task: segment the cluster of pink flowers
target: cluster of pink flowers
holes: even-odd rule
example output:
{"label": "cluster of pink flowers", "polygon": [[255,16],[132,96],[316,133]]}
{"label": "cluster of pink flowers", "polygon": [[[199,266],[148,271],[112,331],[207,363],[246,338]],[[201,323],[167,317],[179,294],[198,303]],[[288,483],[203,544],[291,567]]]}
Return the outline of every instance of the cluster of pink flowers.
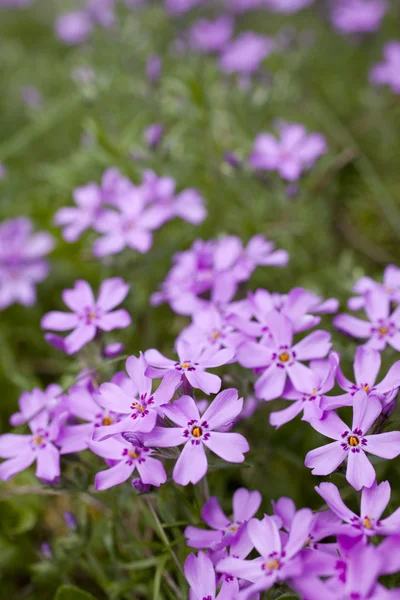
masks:
{"label": "cluster of pink flowers", "polygon": [[30,306],[34,304],[36,299],[36,284],[42,281],[47,277],[49,270],[49,263],[44,257],[51,252],[54,246],[54,241],[51,235],[45,232],[34,233],[32,221],[24,216],[0,223],[0,310],[4,309],[14,303]]}
{"label": "cluster of pink flowers", "polygon": [[[378,580],[380,576],[396,573],[400,568],[400,558],[397,550],[400,542],[400,508],[382,521],[381,516],[390,500],[390,484],[386,481],[363,490],[361,497],[361,516],[356,515],[344,504],[335,485],[326,482],[315,488],[327,504],[329,509],[313,513],[308,507],[298,510],[291,499],[283,497],[274,502],[272,515],[265,514],[261,520],[254,517],[262,501],[260,493],[240,488],[233,494],[233,515],[230,519],[223,512],[216,497],[212,497],[202,508],[202,518],[211,529],[206,530],[190,526],[185,531],[188,546],[200,550],[197,555],[190,553],[185,564],[185,574],[195,600],[256,600],[260,593],[278,584],[286,583],[302,597],[311,600],[326,598],[330,600],[363,600],[379,598],[398,598],[400,589],[387,590]],[[384,537],[379,546],[369,543],[372,536]],[[256,558],[248,556],[255,551],[259,554]]]}
{"label": "cluster of pink flowers", "polygon": [[63,227],[63,236],[66,241],[75,242],[85,230],[91,228],[101,235],[94,244],[93,251],[95,256],[100,257],[118,253],[127,247],[142,253],[148,252],[152,245],[154,231],[173,218],[179,217],[192,224],[200,224],[206,216],[204,201],[198,191],[190,188],[176,193],[176,180],[167,176],[158,176],[151,170],[144,171],[140,186],[134,185],[131,180],[121,174],[117,169],[112,168],[105,171],[100,185],[93,182],[75,189],[73,195],[76,206],[60,208],[57,212],[54,219],[56,225]]}

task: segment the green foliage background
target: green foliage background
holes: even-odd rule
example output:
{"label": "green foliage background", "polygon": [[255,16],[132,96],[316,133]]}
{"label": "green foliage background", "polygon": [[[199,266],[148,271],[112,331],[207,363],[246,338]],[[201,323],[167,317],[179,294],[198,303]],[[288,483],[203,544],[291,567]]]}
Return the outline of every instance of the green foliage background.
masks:
{"label": "green foliage background", "polygon": [[[262,12],[239,16],[236,30],[252,30],[271,35],[286,34],[288,47],[265,61],[264,75],[246,92],[234,81],[222,76],[213,57],[171,53],[171,43],[196,16],[196,12],[180,20],[169,19],[158,1],[135,13],[120,6],[118,28],[108,31],[98,30],[83,47],[69,48],[58,43],[53,33],[54,20],[70,3],[38,0],[29,10],[0,12],[0,158],[8,172],[0,184],[0,220],[27,214],[39,229],[51,230],[58,243],[51,257],[51,275],[38,288],[38,303],[31,309],[13,306],[0,314],[0,432],[9,430],[8,417],[16,408],[21,391],[57,381],[67,385],[78,370],[77,364],[46,345],[38,323],[47,310],[61,308],[60,292],[81,277],[96,286],[109,275],[122,275],[133,287],[125,305],[133,317],[132,327],[109,338],[125,341],[129,355],[154,346],[170,354],[175,337],[187,321],[165,307],[149,308],[149,297],[167,273],[173,253],[189,246],[196,237],[211,238],[225,233],[238,235],[244,240],[261,232],[291,253],[290,265],[284,270],[258,268],[249,285],[285,292],[294,286],[305,286],[327,297],[338,297],[344,306],[354,281],[363,274],[379,278],[386,263],[399,264],[400,212],[400,98],[385,89],[374,90],[368,83],[368,69],[381,58],[384,43],[398,35],[400,8],[395,0],[379,32],[361,39],[346,39],[333,32],[326,18],[324,1],[291,17]],[[117,489],[97,494],[90,487],[101,462],[89,456],[82,462],[73,456],[62,459],[65,479],[57,490],[44,489],[30,471],[0,485],[0,598],[50,600],[62,584],[76,585],[58,591],[57,600],[90,600],[79,588],[99,599],[162,599],[186,597],[187,591],[164,536],[182,563],[187,553],[183,537],[184,525],[199,522],[200,490],[167,484],[158,494],[138,498],[128,482]],[[145,167],[176,177],[178,189],[197,187],[206,199],[209,217],[197,228],[176,219],[154,234],[154,248],[145,257],[128,252],[102,264],[91,256],[91,234],[75,245],[66,244],[51,222],[57,208],[71,203],[72,188],[99,179],[104,169],[114,165],[138,183]],[[245,469],[216,465],[209,478],[210,490],[230,512],[231,494],[240,484],[263,492],[263,511],[270,512],[270,500],[284,494],[294,498],[298,506],[321,506],[313,488],[318,482],[303,465],[304,455],[323,439],[298,419],[276,432],[268,424],[268,413],[284,403],[279,401],[263,406],[257,416],[240,426],[252,446]],[[330,150],[300,182],[298,195],[288,198],[285,184],[274,175],[259,179],[246,167],[235,171],[223,161],[224,152],[233,150],[245,160],[259,131],[271,131],[277,118],[301,123],[326,135]],[[378,479],[389,478],[393,488],[392,509],[400,504],[400,460],[376,463]],[[155,88],[147,84],[144,72],[147,56],[157,53],[163,56],[163,77]],[[143,129],[155,121],[167,128],[161,147],[153,153],[143,143]],[[21,87],[35,84],[45,98],[42,110],[27,109],[21,98]],[[348,375],[355,344],[334,332],[335,346],[342,354]],[[94,84],[76,84],[71,75],[75,67],[90,66],[96,74]],[[63,518],[64,510],[72,510],[80,523],[76,532],[67,531]],[[234,375],[242,394],[247,392],[246,372],[235,368]],[[54,557],[44,560],[39,548],[45,540],[51,544]],[[160,532],[150,509],[156,507],[165,528]],[[399,356],[389,349],[385,354],[385,369]],[[340,475],[331,478],[347,490]],[[400,421],[395,412],[392,427]],[[213,4],[208,13],[218,13]],[[323,325],[331,329],[329,317]]]}

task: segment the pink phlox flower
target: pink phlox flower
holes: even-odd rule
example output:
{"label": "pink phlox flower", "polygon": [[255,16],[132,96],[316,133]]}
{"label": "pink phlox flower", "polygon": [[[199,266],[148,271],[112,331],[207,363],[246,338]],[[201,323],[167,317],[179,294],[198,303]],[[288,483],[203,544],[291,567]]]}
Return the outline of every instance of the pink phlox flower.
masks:
{"label": "pink phlox flower", "polygon": [[[353,402],[353,398],[356,393],[361,391],[367,395],[377,396],[382,402],[384,407],[392,398],[393,392],[397,392],[400,385],[400,361],[396,361],[391,367],[386,375],[379,384],[375,382],[381,367],[381,357],[379,352],[371,348],[362,347],[358,347],[355,354],[354,367],[355,384],[346,378],[342,372],[339,365],[336,372],[336,378],[339,385],[346,393],[335,397],[325,396],[322,401],[321,407],[325,410],[332,410],[344,406],[351,406]],[[335,353],[339,360],[339,355]]]}
{"label": "pink phlox flower", "polygon": [[5,434],[0,437],[0,458],[7,459],[0,464],[0,480],[6,481],[27,468],[36,461],[36,476],[40,479],[51,482],[60,476],[60,457],[59,452],[54,443],[58,435],[61,424],[67,415],[65,413],[58,416],[49,423],[49,416],[46,411],[42,411],[28,422],[32,434]]}
{"label": "pink phlox flower", "polygon": [[87,229],[94,226],[95,222],[103,214],[103,198],[99,186],[95,183],[89,183],[84,186],[75,188],[73,196],[76,207],[62,207],[55,213],[54,222],[57,226],[63,227],[63,237],[66,242],[75,242],[82,234]]}
{"label": "pink phlox flower", "polygon": [[218,594],[217,592],[216,577],[213,564],[209,556],[202,552],[199,552],[197,557],[193,552],[187,558],[184,565],[185,576],[190,586],[190,600],[238,600],[238,584],[236,579],[224,580]]}
{"label": "pink phlox flower", "polygon": [[231,38],[234,30],[234,22],[231,16],[227,15],[223,15],[212,21],[201,19],[197,20],[190,29],[189,36],[191,46],[195,49],[204,52],[218,52],[222,51]]}
{"label": "pink phlox flower", "polygon": [[28,422],[43,411],[47,413],[49,418],[53,418],[68,410],[66,403],[66,395],[62,393],[62,387],[56,384],[51,384],[44,390],[35,387],[31,392],[26,391],[21,394],[18,401],[20,411],[13,414],[10,418],[10,423],[15,427]]}
{"label": "pink phlox flower", "polygon": [[181,376],[176,370],[166,374],[158,388],[152,393],[152,380],[145,375],[148,365],[142,353],[139,358],[132,356],[126,360],[126,370],[136,389],[136,393],[129,393],[117,384],[111,382],[102,384],[99,389],[99,393],[96,399],[99,404],[106,409],[115,411],[125,416],[121,420],[109,425],[100,426],[93,431],[93,441],[100,441],[124,432],[151,432],[155,426],[160,407],[165,404],[169,403],[180,383]]}
{"label": "pink phlox flower", "polygon": [[89,342],[93,340],[98,330],[110,331],[127,327],[131,324],[131,318],[125,309],[112,310],[126,298],[130,286],[118,277],[102,281],[97,301],[94,297],[92,289],[88,282],[81,280],[76,281],[73,289],[63,290],[62,297],[64,302],[72,312],[51,311],[42,318],[41,325],[42,329],[48,329],[57,331],[74,330],[64,339],[66,354],[74,354]]}
{"label": "pink phlox flower", "polygon": [[309,170],[320,156],[327,152],[327,144],[324,136],[319,133],[308,134],[305,127],[301,124],[285,123],[280,126],[279,133],[281,137],[277,140],[272,134],[263,133],[259,134],[256,139],[254,144],[253,151],[249,159],[250,164],[253,168],[258,169],[272,171],[277,170],[280,176],[285,180],[292,181],[299,179],[303,172]]}
{"label": "pink phlox flower", "polygon": [[208,464],[205,447],[227,462],[240,463],[244,461],[244,454],[250,449],[245,437],[238,433],[221,431],[228,423],[233,422],[242,409],[243,399],[239,399],[237,390],[229,389],[218,394],[203,415],[201,416],[193,399],[188,396],[183,396],[170,405],[162,407],[165,416],[177,426],[168,428],[156,426],[153,431],[146,436],[146,445],[160,447],[174,447],[184,444],[183,449],[175,465],[173,472],[173,480],[180,485],[194,484],[201,480],[207,472]]}
{"label": "pink phlox flower", "polygon": [[343,34],[362,33],[367,33],[377,30],[380,26],[383,18],[388,10],[388,6],[386,0],[335,0],[332,4],[333,9],[331,16],[332,22],[337,31]]}
{"label": "pink phlox flower", "polygon": [[396,534],[400,534],[400,507],[395,511],[388,518],[380,519],[390,500],[391,489],[388,481],[383,481],[379,485],[375,482],[370,488],[364,487],[361,494],[361,504],[359,516],[348,508],[344,503],[340,495],[338,488],[332,483],[322,482],[320,486],[315,488],[318,494],[323,498],[330,508],[341,520],[349,525],[342,530],[343,533],[357,536],[361,534],[367,538],[377,535],[385,536]]}
{"label": "pink phlox flower", "polygon": [[400,95],[400,41],[391,41],[386,44],[384,48],[384,61],[376,65],[371,69],[369,77],[371,82],[375,85],[386,85],[390,86],[393,92]]}
{"label": "pink phlox flower", "polygon": [[353,395],[353,419],[351,429],[342,421],[336,413],[332,412],[327,413],[321,420],[310,420],[312,426],[316,431],[336,441],[315,449],[306,454],[305,465],[312,469],[313,475],[327,475],[333,472],[347,458],[346,480],[358,491],[363,487],[371,487],[375,481],[375,471],[365,452],[387,459],[392,459],[400,454],[400,432],[394,431],[377,434],[366,435],[368,431],[382,412],[382,406],[380,400],[375,396],[367,396],[362,390]]}
{"label": "pink phlox flower", "polygon": [[383,350],[388,344],[396,350],[400,350],[400,307],[398,307],[390,314],[390,298],[386,291],[381,288],[374,287],[365,293],[365,302],[364,309],[369,320],[366,321],[350,315],[342,313],[336,316],[333,320],[334,326],[340,331],[352,337],[364,339],[367,339],[365,346],[379,350]]}
{"label": "pink phlox flower", "polygon": [[228,546],[234,546],[240,532],[250,519],[255,515],[261,504],[261,495],[258,491],[250,492],[244,488],[240,488],[233,494],[233,515],[232,519],[228,518],[223,511],[216,497],[211,497],[202,508],[201,515],[203,520],[212,530],[206,530],[191,526],[186,527],[184,534],[187,539],[186,544],[191,547],[200,549],[209,548],[212,550],[219,550]]}
{"label": "pink phlox flower", "polygon": [[216,393],[220,390],[222,382],[220,377],[214,374],[208,373],[205,369],[215,368],[228,363],[234,356],[234,350],[227,348],[220,349],[210,346],[207,348],[195,343],[190,344],[183,340],[176,341],[176,351],[178,356],[178,360],[169,359],[164,356],[156,349],[150,349],[145,352],[145,358],[149,366],[146,372],[149,377],[156,378],[163,377],[168,373],[178,373],[184,385],[188,382],[193,388],[201,389],[205,394]]}
{"label": "pink phlox flower", "polygon": [[164,468],[161,462],[152,456],[153,452],[150,448],[144,447],[142,443],[137,439],[133,444],[121,438],[111,438],[101,442],[92,441],[89,445],[89,449],[96,454],[111,462],[112,466],[108,469],[97,473],[95,477],[95,489],[101,491],[120,484],[126,481],[137,470],[142,482],[145,484],[159,487],[162,484],[166,482],[167,478]]}
{"label": "pink phlox flower", "polygon": [[272,311],[266,319],[269,337],[265,337],[263,343],[246,342],[239,347],[236,354],[239,364],[247,368],[255,369],[261,375],[255,384],[255,390],[257,397],[266,400],[271,400],[282,396],[288,376],[296,391],[312,392],[317,384],[312,370],[300,361],[322,358],[329,352],[331,345],[331,338],[329,333],[321,330],[314,331],[299,342],[293,345],[293,326],[287,317],[276,311]]}
{"label": "pink phlox flower", "polygon": [[226,44],[220,56],[219,65],[223,72],[230,74],[236,73],[250,75],[259,69],[263,60],[269,56],[274,50],[274,41],[270,38],[250,31],[240,33],[238,37]]}
{"label": "pink phlox flower", "polygon": [[353,292],[357,295],[349,299],[347,304],[350,310],[358,310],[365,307],[366,293],[377,288],[384,292],[389,296],[390,302],[400,303],[400,269],[394,265],[388,265],[384,271],[382,284],[368,277],[364,276],[357,281],[353,287]]}

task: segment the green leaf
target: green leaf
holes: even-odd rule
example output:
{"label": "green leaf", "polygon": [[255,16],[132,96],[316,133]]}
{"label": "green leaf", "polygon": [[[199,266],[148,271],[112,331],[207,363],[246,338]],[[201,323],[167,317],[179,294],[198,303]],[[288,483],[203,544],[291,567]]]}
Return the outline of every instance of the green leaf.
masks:
{"label": "green leaf", "polygon": [[91,594],[74,586],[70,585],[63,585],[58,588],[53,600],[96,600],[96,598]]}
{"label": "green leaf", "polygon": [[153,596],[153,600],[159,600],[160,596],[161,586],[161,582],[166,562],[167,562],[168,558],[168,556],[164,556],[159,562],[158,566],[156,570],[154,581]]}

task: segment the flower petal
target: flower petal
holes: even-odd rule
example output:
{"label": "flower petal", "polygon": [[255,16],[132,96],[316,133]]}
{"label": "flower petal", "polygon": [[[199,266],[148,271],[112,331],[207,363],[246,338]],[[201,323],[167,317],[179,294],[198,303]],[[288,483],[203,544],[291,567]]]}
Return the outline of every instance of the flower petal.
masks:
{"label": "flower petal", "polygon": [[45,448],[38,451],[37,456],[36,476],[40,479],[43,479],[48,481],[52,481],[60,476],[60,455],[58,449],[54,445],[47,443]]}
{"label": "flower petal", "polygon": [[62,293],[62,298],[64,302],[68,307],[68,308],[74,312],[80,312],[82,308],[89,307],[94,307],[95,301],[92,289],[88,282],[83,280],[79,280],[74,283],[74,288],[65,290]]}
{"label": "flower petal", "polygon": [[277,552],[279,555],[281,551],[281,539],[278,528],[274,520],[269,515],[265,515],[262,520],[254,519],[254,518],[249,521],[247,526],[248,534],[254,546],[262,557],[265,558],[269,556],[272,552]]}
{"label": "flower petal", "polygon": [[98,472],[95,477],[95,487],[98,491],[109,489],[109,488],[124,482],[131,476],[136,467],[135,463],[129,464],[126,460],[122,460],[116,465],[106,470]]}
{"label": "flower petal", "polygon": [[209,527],[220,530],[225,529],[229,525],[230,521],[227,517],[222,510],[218,500],[216,497],[211,497],[206,503],[203,507],[201,512],[201,516],[203,520]]}
{"label": "flower petal", "polygon": [[359,449],[359,452],[353,452],[351,449],[348,453],[348,460],[346,474],[346,478],[350,485],[358,491],[364,487],[369,487],[375,482],[375,472],[373,467],[363,450]]}
{"label": "flower petal", "polygon": [[357,427],[364,433],[366,433],[375,421],[382,411],[382,405],[378,398],[374,395],[368,396],[366,394],[362,389],[353,396],[353,419],[352,426],[353,432]]}
{"label": "flower petal", "polygon": [[103,315],[97,320],[97,326],[101,329],[105,331],[111,331],[115,329],[120,329],[128,327],[131,323],[131,318],[128,312],[124,309],[120,309],[115,311],[110,312]]}
{"label": "flower petal", "polygon": [[323,498],[331,510],[339,517],[344,521],[351,522],[351,519],[356,516],[344,503],[340,495],[338,488],[332,483],[326,482],[322,482],[319,487],[315,487],[316,492]]}
{"label": "flower petal", "polygon": [[267,369],[256,382],[254,387],[257,398],[265,400],[272,400],[281,396],[283,392],[285,385],[287,375],[285,369],[282,369],[273,364],[269,367]]}
{"label": "flower petal", "polygon": [[237,522],[243,522],[248,520],[254,516],[261,504],[262,499],[261,494],[257,491],[253,491],[251,492],[244,488],[238,488],[233,496],[233,510],[234,520]]}
{"label": "flower petal", "polygon": [[173,480],[177,483],[184,486],[190,483],[195,484],[203,478],[207,471],[208,464],[203,444],[192,444],[190,440],[185,445],[175,465],[173,472]]}
{"label": "flower petal", "polygon": [[243,399],[238,397],[238,391],[232,388],[223,391],[217,395],[205,412],[202,416],[202,419],[208,423],[210,429],[217,429],[222,426],[235,420],[235,419],[241,412],[243,405]]}
{"label": "flower petal", "polygon": [[360,338],[369,338],[371,334],[371,327],[370,323],[349,315],[345,314],[338,314],[333,320],[333,325],[340,331],[349,335],[353,337]]}
{"label": "flower petal", "polygon": [[313,450],[308,453],[305,458],[305,466],[311,468],[313,475],[328,475],[334,471],[345,459],[347,455],[346,451],[341,447],[340,442],[336,441]]}
{"label": "flower petal", "polygon": [[107,312],[119,305],[126,297],[129,293],[130,285],[125,282],[122,278],[118,277],[108,279],[104,280],[100,286],[98,298],[95,304],[105,312]]}
{"label": "flower petal", "polygon": [[166,482],[167,476],[162,462],[152,457],[146,456],[145,461],[137,461],[137,469],[143,483],[151,485],[158,487]]}
{"label": "flower petal", "polygon": [[375,482],[371,487],[363,489],[361,497],[361,517],[366,516],[372,516],[375,520],[379,520],[390,500],[391,490],[390,485],[388,481],[382,481],[379,485]]}
{"label": "flower petal", "polygon": [[248,452],[250,448],[246,439],[241,434],[229,432],[218,432],[212,431],[208,440],[204,440],[204,444],[213,452],[223,459],[229,462],[239,463],[244,461],[244,453]]}
{"label": "flower petal", "polygon": [[[354,372],[357,385],[367,384],[371,387],[374,385],[381,366],[381,359],[380,354],[378,351],[371,348],[366,348],[361,346],[356,349],[354,364]],[[400,374],[399,376],[399,384],[400,382]]]}
{"label": "flower petal", "polygon": [[96,327],[93,325],[81,325],[65,338],[64,343],[65,350],[67,354],[73,354],[80,350],[87,343],[93,340],[96,334]]}
{"label": "flower petal", "polygon": [[43,316],[41,323],[41,328],[56,331],[61,331],[73,329],[78,325],[78,318],[76,314],[59,311],[52,311]]}
{"label": "flower petal", "polygon": [[34,462],[35,458],[35,454],[31,451],[29,451],[7,460],[0,464],[0,480],[7,481],[13,477],[18,473],[24,470],[30,466]]}
{"label": "flower petal", "polygon": [[330,333],[322,330],[318,330],[313,332],[304,338],[291,349],[296,353],[296,359],[301,360],[306,360],[324,358],[328,353],[332,345]]}
{"label": "flower petal", "polygon": [[215,394],[220,390],[222,383],[221,378],[214,374],[198,369],[191,371],[186,371],[185,376],[193,388],[202,390],[205,394],[209,395],[211,393]]}
{"label": "flower petal", "polygon": [[367,444],[365,447],[366,451],[385,459],[392,459],[396,457],[400,454],[400,432],[396,431],[366,436]]}

